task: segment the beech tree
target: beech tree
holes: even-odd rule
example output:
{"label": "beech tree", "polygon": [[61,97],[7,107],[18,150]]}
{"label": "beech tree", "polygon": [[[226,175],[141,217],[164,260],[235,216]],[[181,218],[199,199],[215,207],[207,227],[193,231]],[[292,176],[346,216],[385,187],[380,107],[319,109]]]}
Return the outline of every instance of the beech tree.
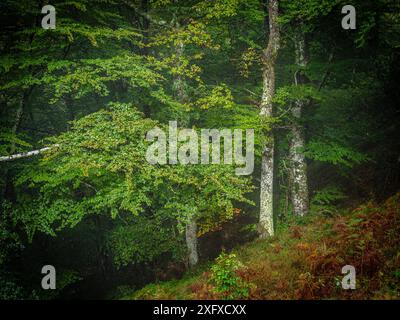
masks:
{"label": "beech tree", "polygon": [[[345,0],[189,0],[127,0],[59,0],[50,4],[57,10],[55,29],[41,28],[43,0],[6,0],[1,3],[0,26],[0,298],[44,298],[84,296],[96,298],[109,296],[109,290],[121,285],[137,288],[167,276],[168,270],[183,270],[207,261],[223,251],[255,238],[269,238],[296,223],[338,215],[342,206],[363,200],[379,200],[398,191],[399,178],[398,167],[399,133],[397,76],[399,72],[399,3],[388,0],[355,0],[352,4],[356,10],[356,29],[342,28],[342,7],[348,4]],[[146,159],[148,143],[145,134],[156,127],[167,131],[170,121],[199,133],[204,129],[255,131],[254,172],[248,176],[236,176],[235,165],[204,163],[193,165],[149,163]],[[57,282],[66,286],[51,294],[42,292],[32,272],[49,263],[57,264]],[[212,146],[225,144],[225,137],[215,142]],[[172,276],[179,278],[183,271]]]}
{"label": "beech tree", "polygon": [[[268,3],[268,22],[269,28],[268,43],[263,53],[262,60],[262,74],[263,88],[260,106],[260,114],[262,118],[269,120],[273,115],[273,99],[275,91],[275,65],[280,44],[280,34],[278,22],[279,0],[270,0]],[[260,227],[260,237],[263,238],[274,235],[273,197],[274,169],[274,137],[270,132],[263,147],[262,156],[260,186],[260,215],[259,219]]]}
{"label": "beech tree", "polygon": [[[291,191],[291,195],[294,214],[301,216],[305,215],[309,209],[309,198],[307,176],[307,166],[304,152],[306,145],[303,125],[300,123],[304,109],[305,101],[300,99],[295,101],[292,107],[292,111],[293,121],[291,131],[291,138],[289,148],[289,156],[291,161],[290,165]],[[294,76],[295,80],[295,85],[307,84],[307,76],[305,70],[308,64],[307,49],[307,44],[304,32],[302,31],[301,26],[295,36],[295,63],[298,67]]]}

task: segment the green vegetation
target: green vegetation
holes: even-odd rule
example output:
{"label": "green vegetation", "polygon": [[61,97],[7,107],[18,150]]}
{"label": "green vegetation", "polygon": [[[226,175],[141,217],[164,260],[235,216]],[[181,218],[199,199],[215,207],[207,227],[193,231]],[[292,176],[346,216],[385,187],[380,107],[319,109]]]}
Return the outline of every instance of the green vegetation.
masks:
{"label": "green vegetation", "polygon": [[[194,276],[190,274],[179,280],[175,280],[149,285],[130,295],[126,295],[123,299],[400,299],[399,287],[400,255],[398,234],[400,230],[400,193],[380,205],[369,203],[360,206],[349,212],[342,212],[330,218],[317,214],[291,221],[289,225],[282,226],[278,236],[267,240],[258,240],[236,248],[230,254],[222,253],[210,267],[204,266],[206,270],[198,270]],[[341,289],[342,275],[340,271],[345,262],[354,265],[360,272],[357,276],[357,290],[346,290]]]}
{"label": "green vegetation", "polygon": [[[390,0],[352,0],[357,13],[357,29],[342,29],[344,0],[73,0],[48,1],[56,9],[56,29],[41,28],[43,0],[1,0],[0,9],[0,299],[63,299],[132,297],[139,298],[309,299],[326,298],[398,298],[399,283],[398,244],[398,193],[400,189],[400,92],[397,78],[400,71],[400,3]],[[151,164],[146,156],[150,143],[146,135],[156,127],[166,132],[171,121],[198,134],[203,129],[254,130],[254,171],[248,175],[236,175],[235,168],[242,166],[225,160],[225,152],[215,153],[221,164]],[[341,291],[334,282],[344,264],[356,266],[359,289],[354,292]],[[41,269],[50,264],[57,270],[57,290],[43,290]],[[227,139],[207,138],[215,142],[210,152],[228,149]],[[247,141],[234,141],[231,148],[251,153]],[[187,146],[187,137],[179,136],[178,147]],[[176,152],[168,147],[165,156],[172,157]],[[186,157],[193,152],[189,147],[181,152]],[[387,199],[392,199],[380,207],[374,204]],[[200,145],[198,156],[204,156]]]}

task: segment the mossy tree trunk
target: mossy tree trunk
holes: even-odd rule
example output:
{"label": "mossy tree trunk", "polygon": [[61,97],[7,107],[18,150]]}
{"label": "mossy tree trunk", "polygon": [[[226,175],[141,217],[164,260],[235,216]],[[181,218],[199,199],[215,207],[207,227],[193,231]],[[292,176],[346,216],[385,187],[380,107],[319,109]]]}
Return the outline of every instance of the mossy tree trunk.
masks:
{"label": "mossy tree trunk", "polygon": [[[263,53],[263,57],[262,61],[263,67],[263,89],[260,107],[260,115],[268,121],[273,115],[273,105],[272,101],[275,91],[275,65],[280,43],[280,35],[278,23],[278,0],[271,0],[268,2],[269,32],[269,38],[267,46]],[[274,139],[271,131],[265,141],[267,141],[263,147],[260,186],[260,205],[259,228],[259,234],[260,238],[265,238],[274,234],[273,209],[274,153]]]}
{"label": "mossy tree trunk", "polygon": [[[195,217],[191,216],[188,220],[185,231],[185,237],[187,249],[187,263],[189,268],[195,266],[198,262],[198,250],[197,227],[197,222]],[[179,102],[183,103],[187,102],[188,98],[187,93],[185,80],[182,76],[179,72],[174,76],[174,81],[173,85],[176,98]],[[176,43],[175,50],[177,69],[179,70],[181,59],[184,53],[185,45],[183,41]],[[179,24],[177,24],[177,28],[180,28]]]}
{"label": "mossy tree trunk", "polygon": [[[298,99],[292,107],[292,117],[291,134],[289,148],[290,165],[291,195],[293,211],[295,215],[302,216],[308,212],[309,208],[309,198],[307,176],[307,166],[305,157],[303,151],[304,151],[305,143],[304,129],[301,123],[301,119],[305,103],[305,99]],[[301,85],[308,82],[305,72],[308,63],[308,59],[306,41],[304,32],[298,31],[296,34],[295,42],[296,64],[298,68],[295,75],[295,79],[296,85]]]}

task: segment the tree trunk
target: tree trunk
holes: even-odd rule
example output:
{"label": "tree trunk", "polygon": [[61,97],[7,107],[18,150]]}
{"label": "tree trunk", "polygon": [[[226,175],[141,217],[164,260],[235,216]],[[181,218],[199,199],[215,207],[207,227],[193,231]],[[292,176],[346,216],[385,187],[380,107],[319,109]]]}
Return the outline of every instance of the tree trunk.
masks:
{"label": "tree trunk", "polygon": [[[12,133],[13,135],[17,135],[21,122],[23,116],[25,105],[26,105],[29,94],[30,93],[24,93],[22,97],[21,101],[16,111],[14,124],[12,128]],[[10,150],[11,155],[12,154],[15,152],[16,148],[15,144],[16,143],[12,142]]]}
{"label": "tree trunk", "polygon": [[[275,64],[279,48],[280,37],[278,24],[277,20],[278,16],[278,0],[270,0],[268,4],[269,30],[269,38],[267,47],[263,53],[263,90],[260,108],[260,115],[268,119],[273,116],[273,106],[272,101],[275,91]],[[274,156],[274,139],[271,133],[268,141],[263,148],[261,169],[260,190],[260,205],[259,232],[260,238],[264,238],[274,235],[273,206]]]}
{"label": "tree trunk", "polygon": [[[177,100],[182,103],[184,103],[187,101],[186,84],[184,80],[180,74],[179,73],[174,76],[174,81],[173,85]],[[185,47],[183,42],[179,41],[176,45],[175,47],[176,61],[177,67],[179,68],[181,63],[180,58],[183,56]]]}
{"label": "tree trunk", "polygon": [[186,241],[188,252],[188,266],[191,267],[195,266],[198,262],[198,251],[197,230],[197,223],[195,219],[190,219],[186,226]]}
{"label": "tree trunk", "polygon": [[[188,259],[188,268],[192,267],[198,263],[198,250],[197,227],[197,223],[195,217],[192,216],[188,221],[186,227],[186,240]],[[176,97],[179,102],[184,103],[187,101],[186,83],[180,74],[176,74],[174,78],[173,86]],[[182,41],[175,45],[176,61],[178,68],[180,65],[180,59],[184,53],[185,46]]]}
{"label": "tree trunk", "polygon": [[[293,121],[291,131],[291,138],[289,148],[289,155],[291,163],[290,167],[291,189],[291,195],[294,215],[304,216],[308,212],[309,206],[309,199],[307,177],[307,167],[305,158],[303,151],[305,144],[304,130],[299,122],[302,114],[305,102],[304,100],[298,100],[293,104],[292,111]],[[301,31],[296,34],[296,41],[295,45],[296,49],[296,63],[298,67],[295,77],[296,86],[307,83],[307,79],[305,75],[304,70],[308,63],[305,36]]]}
{"label": "tree trunk", "polygon": [[[18,132],[21,122],[28,97],[32,89],[28,92],[24,92],[22,96],[21,101],[16,111],[14,124],[11,130],[11,132],[15,137],[18,133]],[[3,198],[9,198],[9,195],[13,194],[12,193],[12,189],[13,189],[8,167],[6,167],[3,173],[4,177],[4,186],[2,192],[1,190]],[[10,153],[11,155],[15,153],[16,147],[14,140],[11,144],[10,149]]]}

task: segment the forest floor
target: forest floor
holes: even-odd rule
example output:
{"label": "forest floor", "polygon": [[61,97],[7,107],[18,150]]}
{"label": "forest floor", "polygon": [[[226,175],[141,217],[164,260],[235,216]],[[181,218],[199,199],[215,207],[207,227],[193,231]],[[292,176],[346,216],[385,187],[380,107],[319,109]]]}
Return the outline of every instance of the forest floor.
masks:
{"label": "forest floor", "polygon": [[[346,210],[332,216],[314,215],[296,219],[280,226],[275,237],[265,240],[257,240],[236,248],[231,253],[224,253],[211,264],[204,264],[186,275],[182,279],[150,284],[122,299],[400,299],[400,192],[381,204],[367,203],[353,210]],[[341,272],[344,265],[353,265],[356,271],[356,289],[343,290],[342,279],[346,275]]]}

